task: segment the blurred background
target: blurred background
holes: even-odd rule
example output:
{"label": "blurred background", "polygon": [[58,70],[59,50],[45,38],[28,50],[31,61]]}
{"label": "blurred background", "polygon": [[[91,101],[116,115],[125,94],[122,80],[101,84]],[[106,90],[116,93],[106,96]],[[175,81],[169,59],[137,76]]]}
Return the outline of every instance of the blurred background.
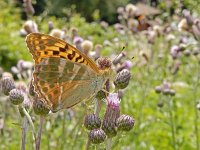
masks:
{"label": "blurred background", "polygon": [[[31,56],[26,46],[25,39],[26,35],[33,32],[39,32],[49,34],[58,38],[62,39],[75,46],[96,61],[101,56],[106,56],[113,60],[117,58],[113,63],[114,69],[118,74],[125,69],[132,75],[128,77],[127,85],[119,90],[121,99],[120,106],[120,110],[121,114],[126,114],[134,118],[135,122],[133,128],[128,132],[117,132],[112,139],[112,149],[121,150],[161,150],[165,149],[170,150],[200,150],[200,93],[199,89],[200,75],[200,9],[199,0],[122,0],[52,0],[0,0],[0,78],[8,76],[12,78],[18,87],[22,87],[28,92],[34,64]],[[55,114],[48,115],[44,124],[44,129],[41,142],[41,149],[84,149],[88,136],[88,132],[83,125],[83,119],[85,114],[92,113],[95,105],[91,102],[88,104],[82,103],[68,110],[62,111]],[[21,129],[24,124],[24,120],[20,113],[20,109],[10,103],[7,96],[0,92],[0,149],[20,149],[21,139]],[[33,149],[33,142],[30,127],[27,133],[26,149]],[[29,112],[36,127],[39,125],[39,117],[30,110]],[[99,145],[91,145],[90,149],[104,149],[105,145],[101,144]],[[106,104],[104,104],[99,117],[103,120],[106,109]],[[30,108],[32,104],[22,104]],[[27,101],[32,100],[28,96]],[[0,91],[5,88],[1,86]],[[115,86],[118,81],[114,81]],[[84,108],[87,104],[87,110]]]}

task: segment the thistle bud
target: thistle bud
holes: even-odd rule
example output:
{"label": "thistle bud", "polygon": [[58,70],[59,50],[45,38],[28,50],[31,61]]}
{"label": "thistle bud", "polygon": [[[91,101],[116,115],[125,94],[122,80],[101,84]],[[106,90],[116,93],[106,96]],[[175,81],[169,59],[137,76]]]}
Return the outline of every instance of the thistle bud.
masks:
{"label": "thistle bud", "polygon": [[116,136],[117,132],[116,123],[117,119],[120,115],[120,109],[119,107],[120,101],[117,93],[111,93],[113,94],[109,94],[107,98],[107,106],[103,121],[102,128],[105,132],[108,137],[112,137]]}
{"label": "thistle bud", "polygon": [[193,50],[193,55],[197,56],[198,55],[200,51],[198,47],[195,47]]}
{"label": "thistle bud", "polygon": [[49,21],[48,24],[48,28],[49,32],[54,29],[54,25],[52,21]]}
{"label": "thistle bud", "polygon": [[171,96],[175,96],[176,92],[175,90],[171,89],[170,89],[169,93]]}
{"label": "thistle bud", "polygon": [[110,68],[112,64],[110,59],[105,57],[106,58],[101,58],[103,57],[97,59],[97,64],[99,68],[103,70],[103,69]]}
{"label": "thistle bud", "polygon": [[10,91],[13,89],[15,89],[15,84],[13,79],[9,77],[3,77],[1,81],[1,85],[3,93],[8,96]]}
{"label": "thistle bud", "polygon": [[161,93],[162,91],[162,87],[160,86],[156,86],[155,89],[156,94],[157,93]]}
{"label": "thistle bud", "polygon": [[133,127],[135,123],[135,120],[131,117],[127,115],[121,115],[117,120],[117,124],[118,130],[125,131],[130,131]]}
{"label": "thistle bud", "polygon": [[158,107],[162,108],[164,105],[163,101],[159,101],[157,104]]}
{"label": "thistle bud", "polygon": [[166,88],[167,89],[163,89],[163,91],[162,91],[164,95],[170,95],[170,89]]}
{"label": "thistle bud", "polygon": [[9,98],[12,104],[17,105],[21,104],[24,100],[24,94],[21,90],[17,89],[12,89],[9,93]]}
{"label": "thistle bud", "polygon": [[99,100],[105,99],[107,95],[106,94],[104,91],[100,90],[96,95],[96,98]]}
{"label": "thistle bud", "polygon": [[88,136],[90,141],[94,144],[99,144],[103,142],[104,142],[105,138],[106,140],[106,135],[104,131],[101,129],[95,129],[90,131]]}
{"label": "thistle bud", "polygon": [[131,74],[129,70],[125,69],[122,70],[122,71],[118,73],[115,79],[114,84],[116,87],[116,88],[121,89],[123,89],[127,87],[129,83],[130,77],[131,79]]}
{"label": "thistle bud", "polygon": [[200,112],[200,103],[197,103],[196,107]]}
{"label": "thistle bud", "polygon": [[33,104],[33,108],[34,112],[38,115],[47,115],[49,113],[50,109],[46,106],[42,100],[38,100],[36,98]]}
{"label": "thistle bud", "polygon": [[29,94],[32,96],[36,95],[35,94],[33,83],[33,81],[32,79],[29,85]]}
{"label": "thistle bud", "polygon": [[100,128],[101,124],[101,120],[100,119],[97,115],[93,114],[89,114],[91,115],[86,115],[84,121],[84,125],[88,130],[92,130],[95,129]]}
{"label": "thistle bud", "polygon": [[183,50],[185,51],[183,52],[185,56],[188,56],[186,57],[190,56],[191,53],[189,49],[185,49],[187,50]]}

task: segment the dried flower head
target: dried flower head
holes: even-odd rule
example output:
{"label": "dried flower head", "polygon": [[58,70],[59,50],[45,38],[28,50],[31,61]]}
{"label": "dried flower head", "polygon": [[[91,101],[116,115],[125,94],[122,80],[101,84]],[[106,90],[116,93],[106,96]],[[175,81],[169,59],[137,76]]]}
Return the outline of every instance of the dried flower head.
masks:
{"label": "dried flower head", "polygon": [[104,131],[101,129],[93,129],[95,130],[91,130],[88,135],[90,141],[94,144],[99,144],[103,142],[104,142],[105,138],[106,140],[106,135]]}
{"label": "dried flower head", "polygon": [[84,125],[88,130],[92,130],[95,129],[100,128],[101,124],[101,120],[100,119],[97,115],[93,114],[89,114],[91,115],[86,115],[84,121]]}

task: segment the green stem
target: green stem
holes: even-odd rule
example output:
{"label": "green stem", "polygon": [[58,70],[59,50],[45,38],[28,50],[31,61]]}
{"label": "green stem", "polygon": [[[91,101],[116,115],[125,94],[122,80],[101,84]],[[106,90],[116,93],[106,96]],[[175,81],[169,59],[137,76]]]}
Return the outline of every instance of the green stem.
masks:
{"label": "green stem", "polygon": [[24,119],[22,130],[22,137],[21,150],[25,150],[26,148],[26,136],[28,128],[28,121],[26,117],[22,118]]}
{"label": "green stem", "polygon": [[63,117],[64,115],[62,122],[62,140],[61,149],[64,149],[65,140],[67,139],[65,139],[66,131],[65,125],[66,123],[66,118],[65,120],[67,113],[67,109],[66,111],[65,109],[64,113]]}
{"label": "green stem", "polygon": [[112,146],[112,138],[107,138],[106,143],[106,150],[111,150]]}
{"label": "green stem", "polygon": [[44,122],[44,116],[41,115],[40,118],[40,122],[39,129],[36,141],[36,150],[40,150],[41,138],[42,133],[42,129]]}
{"label": "green stem", "polygon": [[36,143],[36,134],[34,125],[32,120],[31,117],[23,106],[22,107],[23,112],[28,120],[29,123],[32,129],[33,138]]}
{"label": "green stem", "polygon": [[197,73],[197,81],[195,82],[193,88],[194,86],[193,92],[194,90],[194,100],[193,98],[194,102],[194,108],[195,112],[194,116],[195,114],[194,118],[195,116],[194,121],[195,129],[196,143],[196,149],[199,150],[200,150],[199,138],[199,134],[198,121],[199,117],[197,108],[196,107],[198,99],[197,97],[199,96],[197,96],[198,90],[197,92],[200,78],[200,70],[199,65],[198,63],[197,70],[198,70]]}
{"label": "green stem", "polygon": [[172,136],[172,141],[173,149],[176,150],[177,150],[176,139],[175,123],[174,118],[174,113],[173,115],[174,109],[174,103],[172,98],[171,97],[167,99],[168,103],[169,110],[169,114],[170,124]]}

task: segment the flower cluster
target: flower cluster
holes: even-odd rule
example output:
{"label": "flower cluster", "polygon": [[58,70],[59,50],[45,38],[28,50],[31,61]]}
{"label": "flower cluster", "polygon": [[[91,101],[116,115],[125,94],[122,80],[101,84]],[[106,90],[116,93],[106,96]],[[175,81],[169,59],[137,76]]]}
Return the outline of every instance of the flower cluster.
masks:
{"label": "flower cluster", "polygon": [[84,126],[90,131],[88,135],[89,139],[92,143],[97,144],[102,143],[106,138],[111,138],[116,136],[118,131],[130,131],[133,127],[135,123],[135,120],[131,117],[127,115],[124,115],[124,114],[120,116],[120,101],[117,93],[110,93],[107,97],[107,106],[106,111],[104,115],[103,122],[101,122],[101,119],[95,114],[86,115],[85,118],[84,122]]}

